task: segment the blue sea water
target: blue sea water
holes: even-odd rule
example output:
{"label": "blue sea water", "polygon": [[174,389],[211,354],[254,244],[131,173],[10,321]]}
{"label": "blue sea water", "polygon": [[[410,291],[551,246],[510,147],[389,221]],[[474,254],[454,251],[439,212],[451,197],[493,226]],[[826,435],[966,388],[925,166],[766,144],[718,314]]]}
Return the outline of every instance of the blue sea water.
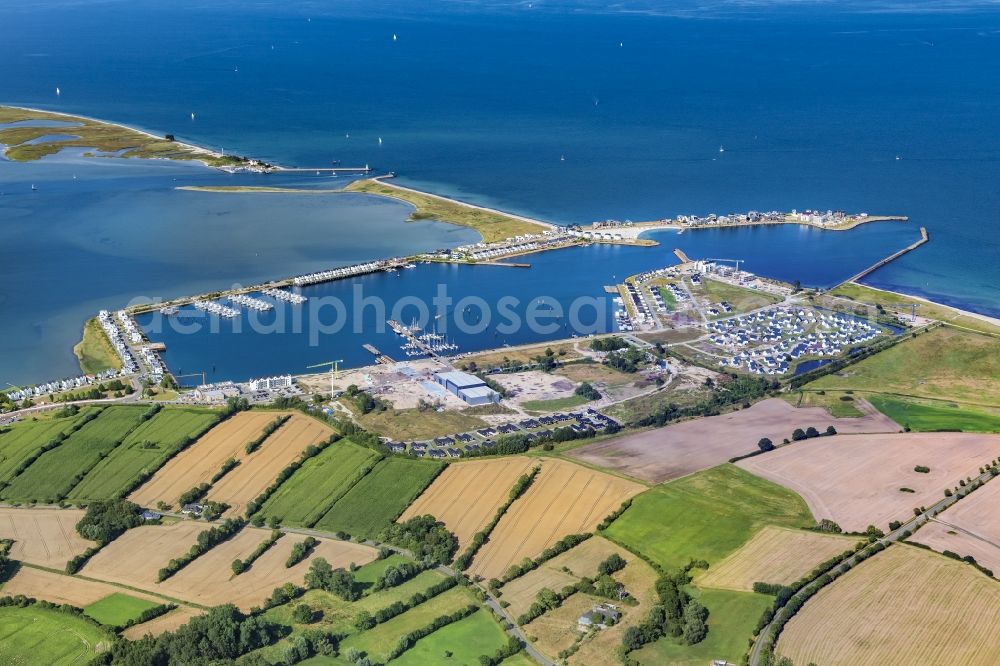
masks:
{"label": "blue sea water", "polygon": [[[403,183],[563,223],[757,209],[826,208],[910,215],[911,222],[836,234],[794,229],[704,232],[679,236],[712,256],[743,258],[753,270],[816,285],[849,275],[873,257],[907,244],[926,225],[932,242],[868,277],[865,282],[1000,316],[1000,187],[1000,12],[987,6],[893,5],[874,12],[870,3],[819,9],[779,3],[677,3],[669,13],[653,3],[611,12],[590,3],[396,3],[152,2],[44,0],[0,5],[4,71],[0,101],[93,115],[284,164],[321,166],[333,159],[396,171]],[[398,204],[341,198],[256,198],[176,192],[175,184],[240,181],[185,165],[141,164],[61,158],[28,165],[0,161],[0,332],[0,385],[72,374],[70,346],[86,316],[138,296],[163,297],[465,241],[467,230],[403,223],[407,210]],[[588,294],[595,257],[585,252],[567,254],[565,271],[543,275],[544,258],[533,259],[524,289],[570,280]],[[672,261],[650,250],[610,261],[610,273]],[[606,271],[596,270],[593,284],[604,284]]]}

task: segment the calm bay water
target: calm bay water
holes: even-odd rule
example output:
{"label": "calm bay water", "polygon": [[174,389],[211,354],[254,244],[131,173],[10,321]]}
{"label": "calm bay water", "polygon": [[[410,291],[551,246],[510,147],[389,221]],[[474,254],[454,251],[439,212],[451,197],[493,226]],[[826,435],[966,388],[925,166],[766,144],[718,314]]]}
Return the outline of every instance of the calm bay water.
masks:
{"label": "calm bay water", "polygon": [[[0,100],[106,118],[286,164],[324,166],[332,159],[397,171],[404,183],[560,222],[587,222],[608,217],[646,219],[678,214],[817,207],[910,215],[911,221],[834,235],[795,229],[688,233],[656,249],[608,257],[583,251],[530,259],[535,268],[501,280],[530,294],[569,289],[596,295],[609,276],[670,263],[669,249],[693,242],[692,255],[743,258],[752,270],[810,284],[826,284],[907,243],[926,225],[933,241],[869,277],[869,283],[1000,316],[1000,231],[995,221],[1000,194],[1000,93],[994,73],[1000,64],[1000,13],[980,9],[950,13],[860,13],[801,10],[699,12],[693,18],[527,9],[525,5],[482,8],[407,2],[339,5],[207,0],[175,6],[145,1],[79,4],[62,0],[0,5],[4,70]],[[0,383],[39,380],[73,373],[72,344],[84,319],[100,308],[120,306],[134,296],[164,297],[466,241],[470,232],[441,225],[404,225],[405,206],[353,197],[245,197],[176,192],[175,184],[242,181],[188,166],[58,159],[28,165],[0,162],[0,299]],[[419,270],[395,279],[407,285],[454,277]],[[169,350],[168,362],[194,368],[216,358],[180,358],[182,344]],[[272,341],[247,355],[296,344]],[[562,272],[545,273],[547,262],[565,261]],[[490,277],[469,282],[488,292]],[[298,356],[280,368],[294,371]]]}

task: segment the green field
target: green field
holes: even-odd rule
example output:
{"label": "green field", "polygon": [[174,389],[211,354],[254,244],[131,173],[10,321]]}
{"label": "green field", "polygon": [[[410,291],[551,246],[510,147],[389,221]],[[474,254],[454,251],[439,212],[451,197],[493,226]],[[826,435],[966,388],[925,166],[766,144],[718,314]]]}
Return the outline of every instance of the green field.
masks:
{"label": "green field", "polygon": [[733,465],[725,464],[653,488],[633,498],[631,507],[608,528],[607,536],[641,553],[667,569],[682,567],[693,559],[703,559],[713,565],[740,547],[759,529],[767,524],[799,528],[814,525],[815,521],[803,500],[793,492],[749,473]]}
{"label": "green field", "polygon": [[747,644],[758,619],[766,608],[772,604],[772,597],[755,593],[706,589],[691,591],[709,611],[708,623],[709,631],[704,640],[694,645],[685,645],[670,637],[663,638],[631,654],[640,664],[649,665],[670,664],[674,666],[704,666],[718,659],[724,659],[734,664],[738,663],[747,649]]}
{"label": "green field", "polygon": [[66,613],[32,606],[27,608],[7,607],[0,608],[0,664],[14,666],[33,664],[45,664],[49,666],[73,666],[87,662],[95,656],[99,644],[109,645],[112,637],[85,619]]}
{"label": "green field", "polygon": [[354,536],[374,537],[399,516],[403,511],[423,490],[443,467],[441,463],[432,461],[401,458],[389,458],[381,461],[340,499],[333,506],[317,523],[316,528],[332,532],[342,531]]}
{"label": "green field", "polygon": [[93,469],[84,478],[69,494],[68,499],[94,500],[110,498],[127,489],[142,471],[152,472],[159,468],[167,458],[189,438],[196,438],[217,421],[219,413],[208,409],[166,407],[129,434],[127,438]]}
{"label": "green field", "polygon": [[770,294],[725,283],[710,279],[703,279],[701,289],[711,302],[716,304],[725,301],[729,302],[735,310],[731,313],[720,313],[717,317],[722,318],[780,302],[780,298]]}
{"label": "green field", "polygon": [[953,431],[976,432],[1000,432],[1000,411],[988,411],[964,407],[956,403],[894,398],[889,396],[872,394],[867,397],[876,408],[897,423],[914,431]]}
{"label": "green field", "polygon": [[372,656],[372,660],[383,663],[381,657],[386,654],[397,644],[400,637],[429,624],[438,617],[452,613],[472,603],[475,598],[466,587],[457,586],[369,630],[348,637],[341,642],[341,652],[352,647]]}
{"label": "green field", "polygon": [[0,436],[0,482],[9,482],[12,474],[19,464],[40,449],[43,445],[62,432],[68,432],[89,410],[81,410],[76,416],[70,417],[55,418],[48,420],[19,422],[13,425],[0,429],[5,431]]}
{"label": "green field", "polygon": [[388,557],[370,563],[361,567],[355,571],[355,581],[359,587],[367,589],[373,586],[384,571],[391,566],[395,566],[405,562],[412,562],[413,560],[400,554],[393,554]]}
{"label": "green field", "polygon": [[[495,620],[491,612],[485,609],[481,610],[457,622],[448,625],[421,639],[392,663],[401,666],[423,666],[427,664],[479,664],[478,657],[482,655],[490,655],[507,643],[506,634]],[[450,657],[445,658],[445,650],[452,653]]]}
{"label": "green field", "polygon": [[864,414],[856,405],[853,396],[838,391],[825,391],[821,393],[814,391],[797,391],[790,393],[782,393],[780,397],[790,404],[797,407],[820,407],[826,409],[833,417],[840,418],[860,417]]}
{"label": "green field", "polygon": [[72,349],[79,360],[81,370],[86,374],[96,374],[108,369],[119,369],[123,366],[121,359],[109,341],[96,317],[87,321],[84,327],[81,341]]}
{"label": "green field", "polygon": [[500,666],[535,666],[536,662],[523,651],[502,661]]}
{"label": "green field", "polygon": [[523,402],[521,406],[526,410],[536,412],[551,412],[568,410],[587,403],[589,399],[575,394],[570,396],[548,400],[536,400]]}
{"label": "green field", "polygon": [[160,604],[119,593],[114,593],[83,608],[84,614],[104,625],[112,627],[121,626],[130,621],[138,618],[142,612]]}
{"label": "green field", "polygon": [[2,495],[4,499],[25,500],[56,501],[71,491],[78,481],[77,475],[84,473],[104,455],[110,453],[119,439],[123,438],[139,424],[148,406],[112,406],[103,410],[99,416],[86,424],[57,447],[44,453],[20,475],[14,478]]}
{"label": "green field", "polygon": [[905,341],[834,374],[822,377],[808,384],[807,389],[849,390],[891,394],[907,397],[921,397],[984,406],[1000,406],[1000,338],[946,327],[939,328]]}
{"label": "green field", "polygon": [[346,493],[357,480],[378,461],[378,454],[371,450],[342,440],[326,448],[318,455],[309,459],[270,497],[261,510],[265,517],[277,517],[284,525],[312,526],[328,511],[333,503]]}

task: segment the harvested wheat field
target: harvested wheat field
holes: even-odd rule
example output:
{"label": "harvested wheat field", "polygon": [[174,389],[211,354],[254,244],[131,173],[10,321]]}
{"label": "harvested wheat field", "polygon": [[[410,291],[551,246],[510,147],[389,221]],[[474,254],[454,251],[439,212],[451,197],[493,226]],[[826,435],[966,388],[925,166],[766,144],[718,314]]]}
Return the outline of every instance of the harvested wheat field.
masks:
{"label": "harvested wheat field", "polygon": [[901,430],[897,424],[869,406],[868,413],[858,418],[834,418],[825,409],[817,407],[797,408],[780,399],[772,398],[757,403],[746,409],[722,415],[697,419],[588,445],[572,451],[569,455],[595,465],[612,469],[654,483],[660,483],[726,462],[733,457],[756,451],[758,441],[765,436],[777,444],[792,436],[794,429],[813,426],[822,432],[831,425],[840,433],[892,433]]}
{"label": "harvested wheat field", "polygon": [[189,607],[181,606],[171,612],[144,623],[127,628],[122,634],[126,639],[137,640],[147,635],[154,637],[166,632],[176,630],[188,622],[191,618],[201,615],[204,611]]}
{"label": "harvested wheat field", "polygon": [[167,603],[165,599],[156,596],[123,589],[113,585],[28,567],[21,566],[12,578],[3,585],[3,595],[23,595],[59,604],[68,604],[82,608],[115,593],[124,593],[130,596],[154,602],[158,604]]}
{"label": "harvested wheat field", "polygon": [[304,540],[302,535],[286,534],[252,564],[250,569],[238,576],[232,575],[231,564],[235,559],[244,559],[260,543],[270,536],[270,530],[247,527],[232,538],[216,546],[155,588],[159,593],[207,606],[233,603],[245,611],[260,605],[278,587],[289,582],[302,585],[312,559],[323,557],[335,568],[348,568],[352,562],[362,565],[377,558],[376,549],[355,543],[322,538],[310,557],[290,568],[285,565],[294,545]]}
{"label": "harvested wheat field", "polygon": [[1000,651],[1000,632],[995,631],[1000,619],[1000,585],[964,563],[907,545],[892,545],[885,551],[866,561],[817,593],[789,622],[780,637],[777,652],[799,664],[815,663],[827,666],[854,666],[898,664],[993,666]]}
{"label": "harvested wheat field", "polygon": [[646,489],[640,484],[561,460],[543,459],[541,471],[525,494],[511,506],[492,533],[489,542],[479,551],[470,569],[470,573],[488,578],[499,577],[513,564],[534,557],[566,535],[591,531],[624,501]]}
{"label": "harvested wheat field", "polygon": [[170,560],[188,552],[195,542],[199,533],[210,528],[210,524],[183,521],[171,525],[161,526],[141,526],[130,529],[99,551],[84,567],[79,573],[88,577],[160,592],[155,588],[158,570],[165,566]]}
{"label": "harvested wheat field", "polygon": [[181,494],[202,483],[208,482],[228,458],[245,458],[245,445],[259,436],[264,427],[278,416],[272,412],[239,412],[212,429],[192,445],[170,460],[147,482],[129,496],[130,500],[142,506],[153,507],[159,500],[174,505]]}
{"label": "harvested wheat field", "polygon": [[911,539],[939,551],[949,550],[963,556],[973,556],[979,564],[1000,575],[1000,514],[996,511],[1000,503],[1000,484],[994,479],[965,497],[918,530]]}
{"label": "harvested wheat field", "polygon": [[239,515],[243,513],[246,503],[260,495],[275,479],[281,471],[300,456],[304,449],[327,439],[334,431],[326,425],[306,416],[296,414],[266,439],[260,448],[249,456],[243,451],[236,458],[241,463],[214,485],[208,495],[208,499],[231,505],[226,515]]}
{"label": "harvested wheat field", "polygon": [[[556,591],[561,590],[564,586],[573,584],[583,577],[595,577],[600,563],[613,553],[618,553],[628,561],[638,558],[622,548],[599,536],[594,536],[546,562],[537,568],[513,580],[502,587],[503,600],[510,604],[509,611],[514,617],[526,612],[535,599],[539,591],[546,588]],[[570,571],[563,572],[563,566]]]}
{"label": "harvested wheat field", "polygon": [[525,457],[506,457],[451,464],[434,481],[403,513],[399,520],[404,521],[413,517],[428,514],[443,522],[459,538],[460,550],[467,546],[476,532],[493,519],[498,508],[508,499],[510,490],[520,476],[530,472],[535,462]]}
{"label": "harvested wheat field", "polygon": [[[902,433],[896,434],[822,437],[803,441],[736,463],[740,467],[797,492],[806,502],[817,520],[831,518],[846,531],[864,531],[869,524],[885,529],[890,521],[910,518],[914,507],[931,505],[943,496],[943,491],[967,476],[978,475],[978,468],[1000,455],[1000,436],[968,433]],[[913,468],[920,465],[930,467],[929,473],[918,473]],[[914,492],[900,491],[908,487]]]}
{"label": "harvested wheat field", "polygon": [[13,559],[47,567],[62,569],[68,561],[95,543],[84,539],[75,531],[75,526],[85,514],[82,510],[52,509],[0,508],[0,538],[15,540],[9,557]]}
{"label": "harvested wheat field", "polygon": [[797,530],[767,525],[738,550],[694,579],[697,586],[743,591],[751,591],[755,582],[786,584],[796,581],[820,563],[855,546],[857,538]]}

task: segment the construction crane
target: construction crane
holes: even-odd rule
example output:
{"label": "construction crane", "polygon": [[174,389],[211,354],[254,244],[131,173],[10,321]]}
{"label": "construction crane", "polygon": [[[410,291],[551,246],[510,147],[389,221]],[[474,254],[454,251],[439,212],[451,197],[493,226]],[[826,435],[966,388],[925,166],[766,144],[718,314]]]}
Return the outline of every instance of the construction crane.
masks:
{"label": "construction crane", "polygon": [[739,267],[741,263],[744,263],[744,260],[740,259],[713,258],[712,258],[708,258],[704,261],[721,262],[727,262],[734,263],[736,271],[739,271]]}
{"label": "construction crane", "polygon": [[340,378],[339,371],[339,364],[344,362],[344,359],[340,359],[307,366],[307,369],[312,369],[326,366],[330,366],[330,391],[331,399],[335,392],[334,380]]}

